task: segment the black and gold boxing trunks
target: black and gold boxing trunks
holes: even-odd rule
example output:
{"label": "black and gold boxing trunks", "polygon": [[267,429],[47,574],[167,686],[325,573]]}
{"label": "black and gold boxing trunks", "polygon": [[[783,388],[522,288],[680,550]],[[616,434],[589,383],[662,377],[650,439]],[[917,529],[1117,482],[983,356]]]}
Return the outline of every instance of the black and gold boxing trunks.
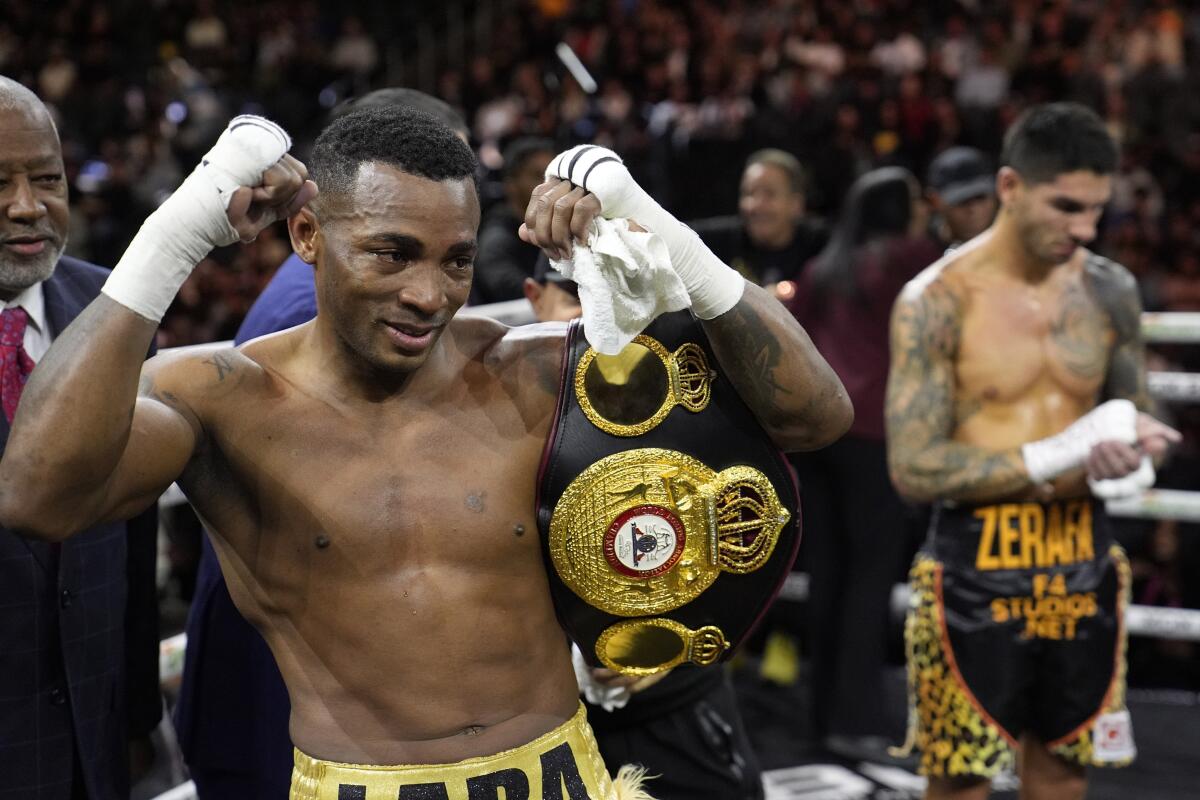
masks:
{"label": "black and gold boxing trunks", "polygon": [[1104,508],[1087,498],[1046,503],[1020,502],[935,508],[928,541],[910,569],[911,598],[906,633],[915,743],[921,754],[921,773],[933,777],[974,776],[988,778],[1014,766],[1019,737],[1030,733],[1063,760],[1080,765],[1124,766],[1137,755],[1125,700],[1125,614],[1130,592],[1129,566],[1122,549],[1114,543]]}
{"label": "black and gold boxing trunks", "polygon": [[355,765],[321,760],[296,750],[289,800],[501,800],[621,800],[626,797],[650,797],[632,787],[639,778],[627,778],[625,769],[614,782],[606,770],[581,703],[578,712],[564,724],[522,746],[496,754],[448,764],[405,765]]}

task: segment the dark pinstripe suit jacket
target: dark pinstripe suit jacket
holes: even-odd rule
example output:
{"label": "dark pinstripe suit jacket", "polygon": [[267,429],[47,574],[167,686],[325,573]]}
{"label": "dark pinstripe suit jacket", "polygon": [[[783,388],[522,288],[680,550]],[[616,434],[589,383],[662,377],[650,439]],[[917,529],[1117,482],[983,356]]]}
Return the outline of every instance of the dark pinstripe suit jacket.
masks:
{"label": "dark pinstripe suit jacket", "polygon": [[[154,582],[157,512],[151,508],[127,524],[108,524],[89,529],[56,548],[52,544],[25,539],[0,528],[0,800],[69,800],[75,752],[79,758],[79,770],[92,800],[125,800],[128,796],[128,732],[142,736],[154,727],[159,717],[157,609]],[[98,294],[109,271],[65,256],[44,285],[46,315],[54,337]],[[9,428],[0,414],[0,450],[7,444]]]}

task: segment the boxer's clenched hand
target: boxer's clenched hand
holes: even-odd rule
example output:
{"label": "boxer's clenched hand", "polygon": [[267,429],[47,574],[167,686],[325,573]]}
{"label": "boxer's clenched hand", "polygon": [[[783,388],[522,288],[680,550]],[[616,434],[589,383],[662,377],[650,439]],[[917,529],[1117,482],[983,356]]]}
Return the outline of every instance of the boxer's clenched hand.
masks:
{"label": "boxer's clenched hand", "polygon": [[306,172],[300,163],[286,155],[292,143],[287,133],[275,123],[260,117],[245,115],[234,118],[201,162],[170,197],[147,218],[101,290],[118,303],[150,321],[159,321],[195,265],[215,247],[253,239],[262,228],[301,206],[315,195],[316,187],[305,181]]}
{"label": "boxer's clenched hand", "polygon": [[560,261],[570,259],[574,242],[586,243],[592,223],[601,213],[601,204],[596,196],[565,180],[550,178],[535,188],[526,209],[524,221],[519,230],[519,235],[521,239],[542,249],[551,260]]}
{"label": "boxer's clenched hand", "polygon": [[638,223],[662,239],[670,255],[671,265],[687,290],[693,313],[702,320],[712,319],[728,311],[741,299],[745,284],[742,276],[715,257],[695,232],[674,218],[637,183],[618,155],[610,150],[592,145],[581,145],[556,156],[547,168],[545,181],[533,194],[520,235],[524,240],[543,248],[552,260],[562,260],[570,255],[572,240],[586,241],[586,233],[596,216]]}
{"label": "boxer's clenched hand", "polygon": [[276,221],[286,218],[297,212],[318,195],[316,184],[308,178],[307,170],[304,164],[290,155],[285,154],[280,160],[263,174],[262,183],[254,187],[241,187],[233,192],[226,213],[229,220],[242,242],[252,241],[265,228]]}
{"label": "boxer's clenched hand", "polygon": [[1138,413],[1135,425],[1136,440],[1132,443],[1109,439],[1099,441],[1092,446],[1085,462],[1088,484],[1094,495],[1103,499],[1112,500],[1135,495],[1153,486],[1156,479],[1153,460],[1162,456],[1170,445],[1181,440],[1179,432],[1144,413]]}
{"label": "boxer's clenched hand", "polygon": [[1088,477],[1094,480],[1121,478],[1139,469],[1144,455],[1156,460],[1162,457],[1171,444],[1179,443],[1182,438],[1180,432],[1161,422],[1148,414],[1139,412],[1136,419],[1135,428],[1136,441],[1132,443],[1116,440],[1102,440],[1092,446],[1085,463]]}
{"label": "boxer's clenched hand", "polygon": [[1142,454],[1135,445],[1116,440],[1104,440],[1093,445],[1087,457],[1085,464],[1088,477],[1094,480],[1102,480],[1122,477],[1135,471],[1141,466]]}

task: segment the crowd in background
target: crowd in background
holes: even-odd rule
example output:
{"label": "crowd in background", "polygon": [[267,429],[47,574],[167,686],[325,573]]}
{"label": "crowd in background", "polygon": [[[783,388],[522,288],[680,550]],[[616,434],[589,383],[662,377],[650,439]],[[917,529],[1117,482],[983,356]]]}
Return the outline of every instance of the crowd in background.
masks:
{"label": "crowd in background", "polygon": [[[484,167],[487,198],[500,201],[501,152],[518,135],[544,136],[560,147],[587,140],[619,150],[642,183],[682,220],[734,213],[745,158],[763,146],[792,152],[807,169],[807,212],[832,219],[854,179],[877,166],[902,166],[923,177],[933,156],[953,145],[970,145],[995,155],[1005,127],[1029,104],[1049,100],[1076,100],[1098,110],[1121,147],[1122,159],[1096,248],[1137,275],[1148,310],[1200,311],[1200,93],[1200,8],[1169,0],[1014,0],[806,0],[541,0],[505,4],[513,11],[493,19],[489,46],[439,67],[431,90],[465,113]],[[107,266],[115,263],[143,217],[172,190],[233,114],[252,110],[278,119],[305,147],[341,99],[387,84],[396,72],[395,42],[410,40],[416,9],[380,2],[227,2],[223,0],[120,2],[2,0],[0,18],[0,71],[32,87],[57,113],[73,191],[70,253]],[[218,252],[195,271],[164,321],[159,344],[172,346],[231,338],[255,297],[290,251],[285,231],[276,226],[248,246]],[[1200,586],[1186,566],[1200,561],[1200,537],[1176,522],[1130,526],[1139,579],[1134,602],[1200,607]],[[1131,656],[1133,680],[1200,687],[1200,657],[1188,642],[1136,642]],[[560,41],[568,43],[598,84],[590,95],[572,78],[554,52]],[[1151,367],[1198,369],[1196,348],[1157,348]],[[1190,439],[1178,461],[1195,464],[1197,422],[1188,406],[1175,408]],[[1187,470],[1166,470],[1168,483]]]}

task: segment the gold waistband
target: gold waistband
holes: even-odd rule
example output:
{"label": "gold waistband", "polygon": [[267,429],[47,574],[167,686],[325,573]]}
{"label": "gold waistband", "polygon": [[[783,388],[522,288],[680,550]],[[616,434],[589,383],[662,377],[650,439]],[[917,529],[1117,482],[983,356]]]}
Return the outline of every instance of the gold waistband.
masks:
{"label": "gold waistband", "polygon": [[[565,800],[612,800],[615,795],[612,781],[606,771],[582,705],[575,715],[561,726],[522,746],[493,755],[473,758],[450,764],[402,765],[391,766],[346,764],[317,759],[296,750],[289,800],[469,800],[473,798],[525,797],[536,798],[561,796]],[[544,782],[552,787],[543,793]],[[553,782],[558,782],[559,792],[553,789]]]}

